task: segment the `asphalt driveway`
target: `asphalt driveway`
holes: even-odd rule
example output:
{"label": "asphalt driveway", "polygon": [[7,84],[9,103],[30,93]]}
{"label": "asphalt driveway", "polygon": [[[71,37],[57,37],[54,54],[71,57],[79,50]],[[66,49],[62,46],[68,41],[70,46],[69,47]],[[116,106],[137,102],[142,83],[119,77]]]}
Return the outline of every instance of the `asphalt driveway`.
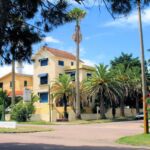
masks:
{"label": "asphalt driveway", "polygon": [[123,136],[138,134],[143,132],[143,128],[141,128],[142,124],[142,121],[129,121],[131,122],[127,122],[105,123],[100,124],[78,125],[56,125],[51,127],[55,130],[54,131],[48,132],[31,133],[17,134],[0,134],[0,150],[132,150],[137,149],[141,150],[150,149],[150,148],[142,147],[135,147],[123,145],[116,144],[115,141],[119,138]]}

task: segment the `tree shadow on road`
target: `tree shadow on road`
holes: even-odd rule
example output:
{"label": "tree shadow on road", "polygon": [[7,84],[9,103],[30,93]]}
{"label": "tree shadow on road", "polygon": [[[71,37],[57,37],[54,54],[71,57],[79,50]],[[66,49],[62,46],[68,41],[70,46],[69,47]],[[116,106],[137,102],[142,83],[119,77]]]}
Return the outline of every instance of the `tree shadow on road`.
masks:
{"label": "tree shadow on road", "polygon": [[145,150],[147,149],[135,148],[126,148],[119,146],[121,147],[113,147],[101,146],[97,147],[91,146],[72,146],[56,145],[40,144],[24,143],[0,143],[0,150]]}

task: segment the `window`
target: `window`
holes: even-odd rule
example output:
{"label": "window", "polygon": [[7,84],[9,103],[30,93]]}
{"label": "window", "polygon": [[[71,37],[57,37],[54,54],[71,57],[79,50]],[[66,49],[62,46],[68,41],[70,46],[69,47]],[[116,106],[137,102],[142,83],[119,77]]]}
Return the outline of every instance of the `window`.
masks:
{"label": "window", "polygon": [[40,65],[43,66],[47,66],[48,64],[48,58],[44,58],[46,59],[40,59],[39,62],[40,60]]}
{"label": "window", "polygon": [[28,84],[26,80],[24,82],[24,87],[27,87],[27,83]]}
{"label": "window", "polygon": [[64,66],[64,61],[60,61],[59,59],[58,64],[60,66]]}
{"label": "window", "polygon": [[3,83],[0,83],[0,89],[3,89]]}
{"label": "window", "polygon": [[48,84],[48,74],[46,72],[45,74],[41,74],[39,75],[40,79],[40,85],[47,84]]}
{"label": "window", "polygon": [[48,101],[48,92],[42,92],[44,93],[39,93],[40,101],[40,103],[47,103]]}
{"label": "window", "polygon": [[88,78],[92,76],[92,74],[91,73],[87,73],[87,76]]}
{"label": "window", "polygon": [[10,81],[10,88],[12,88],[12,81]]}
{"label": "window", "polygon": [[71,66],[75,65],[74,64],[74,62],[71,62]]}
{"label": "window", "polygon": [[72,79],[72,81],[75,81],[75,72],[67,72],[66,74],[70,75],[70,76]]}

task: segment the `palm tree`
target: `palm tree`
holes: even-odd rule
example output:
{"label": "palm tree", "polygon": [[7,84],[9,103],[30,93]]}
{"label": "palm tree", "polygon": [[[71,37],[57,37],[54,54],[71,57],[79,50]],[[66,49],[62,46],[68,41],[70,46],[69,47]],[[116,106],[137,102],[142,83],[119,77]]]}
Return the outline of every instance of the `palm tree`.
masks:
{"label": "palm tree", "polygon": [[68,119],[67,106],[67,102],[68,104],[69,97],[71,97],[73,93],[72,90],[73,92],[74,85],[72,81],[72,79],[69,75],[65,74],[60,75],[62,76],[58,76],[60,77],[56,79],[52,85],[51,90],[51,94],[53,94],[53,95],[56,100],[61,99],[63,99],[64,107],[64,118],[67,119]]}
{"label": "palm tree", "polygon": [[136,113],[139,113],[139,103],[140,97],[138,96],[142,94],[141,80],[140,73],[140,68],[138,67],[134,67],[132,68],[131,68],[129,72],[130,74],[130,80],[131,88],[130,89],[132,90],[130,90],[133,96],[133,97],[136,101]]}
{"label": "palm tree", "polygon": [[124,106],[125,108],[125,102],[128,96],[129,96],[130,86],[131,77],[129,76],[131,75],[129,71],[131,70],[128,68],[124,68],[126,67],[122,64],[118,64],[113,70],[112,68],[113,75],[114,73],[115,80],[119,82],[120,84],[121,91],[120,98],[120,115],[123,117],[125,117]]}
{"label": "palm tree", "polygon": [[107,100],[108,98],[111,103],[117,99],[117,95],[119,95],[119,85],[114,79],[111,72],[108,70],[108,66],[102,65],[104,64],[98,64],[100,65],[96,66],[95,70],[91,77],[86,81],[85,82],[85,87],[86,91],[87,91],[92,95],[98,96],[100,105],[100,111],[101,119],[105,119],[106,118],[105,113],[105,97]]}
{"label": "palm tree", "polygon": [[76,32],[73,37],[73,38],[77,45],[76,56],[76,117],[77,119],[81,119],[80,104],[80,100],[79,87],[80,89],[79,80],[79,63],[80,59],[78,58],[80,58],[79,53],[79,48],[80,50],[79,43],[81,42],[82,36],[81,38],[80,27],[80,23],[81,19],[83,19],[85,17],[86,13],[85,11],[78,8],[74,8],[69,14],[71,18],[75,19],[76,23]]}

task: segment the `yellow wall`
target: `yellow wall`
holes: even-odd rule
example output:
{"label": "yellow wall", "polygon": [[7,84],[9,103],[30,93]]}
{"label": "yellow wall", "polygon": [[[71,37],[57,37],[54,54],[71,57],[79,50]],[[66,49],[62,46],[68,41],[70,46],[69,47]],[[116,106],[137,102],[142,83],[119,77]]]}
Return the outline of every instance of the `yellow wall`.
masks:
{"label": "yellow wall", "polygon": [[[48,76],[49,84],[51,80],[55,78],[56,74],[55,73],[55,63],[54,56],[52,55],[47,51],[43,50],[42,52],[38,53],[38,56],[37,54],[34,60],[34,69],[33,84],[33,89],[34,93],[43,92],[48,91],[48,85],[40,85],[40,77],[39,79],[38,75],[44,73],[48,73]],[[48,61],[48,65],[46,66],[40,66],[40,64],[39,59],[43,59],[41,58],[46,58],[50,59]]]}
{"label": "yellow wall", "polygon": [[[24,75],[16,74],[15,77],[15,87],[16,91],[23,91],[24,87],[24,81],[27,81],[27,88],[32,89],[33,82],[32,77],[33,76]],[[12,78],[11,73],[1,78],[0,79],[0,83],[3,83],[3,90],[5,90],[9,92],[11,91],[10,83],[12,80]]]}
{"label": "yellow wall", "polygon": [[[49,84],[52,84],[59,76],[59,74],[62,74],[68,71],[68,72],[75,71],[76,65],[76,61],[60,57],[57,57],[52,54],[46,50],[42,49],[40,51],[33,56],[34,63],[34,67],[33,84],[33,91],[36,95],[37,94],[41,92],[48,92],[48,84],[46,85],[40,85],[40,81],[39,74],[48,73],[48,80]],[[45,121],[47,121],[49,117],[48,118],[49,112],[49,108],[48,103],[44,103],[36,102],[35,106],[36,108],[36,110],[35,115],[39,115],[40,118],[45,118]],[[88,73],[92,72],[92,70],[89,66],[89,68],[84,67],[82,62],[80,62],[80,81],[81,81],[87,77],[87,73]],[[46,66],[41,66],[39,60],[44,58],[48,58],[48,65]],[[59,60],[64,61],[64,66],[59,66],[58,63]],[[56,111],[59,115],[59,117],[62,112],[61,108],[56,109]],[[71,62],[75,63],[73,64],[75,65],[71,66]],[[73,112],[73,110],[68,110],[71,112]],[[67,71],[66,68],[69,68]]]}

